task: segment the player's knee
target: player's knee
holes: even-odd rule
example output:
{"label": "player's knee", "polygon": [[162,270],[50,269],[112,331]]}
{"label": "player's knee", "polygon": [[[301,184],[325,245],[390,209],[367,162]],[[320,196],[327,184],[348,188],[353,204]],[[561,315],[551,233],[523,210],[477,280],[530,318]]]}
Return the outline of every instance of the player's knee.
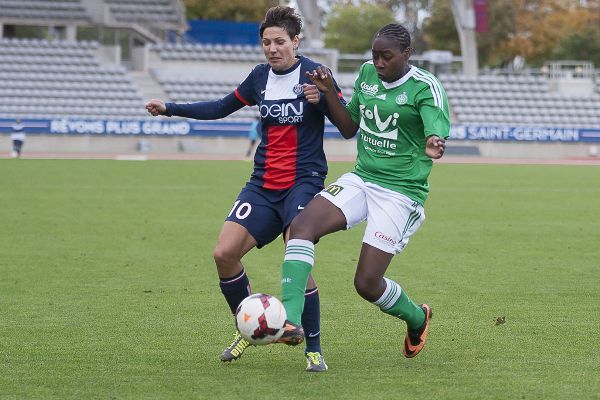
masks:
{"label": "player's knee", "polygon": [[293,221],[290,226],[290,238],[308,240],[314,243],[318,238],[313,225],[304,219],[300,213]]}
{"label": "player's knee", "polygon": [[227,270],[237,265],[240,260],[238,254],[231,249],[226,247],[217,245],[214,250],[213,255],[217,268],[221,272],[227,272]]}
{"label": "player's knee", "polygon": [[360,275],[356,274],[354,278],[354,285],[355,289],[360,296],[365,299],[369,301],[373,301],[376,297],[375,289],[378,287],[375,279],[371,279],[367,276]]}
{"label": "player's knee", "polygon": [[354,286],[356,291],[360,296],[364,298],[364,293],[368,292],[368,288],[366,284],[366,281],[357,275],[354,278]]}

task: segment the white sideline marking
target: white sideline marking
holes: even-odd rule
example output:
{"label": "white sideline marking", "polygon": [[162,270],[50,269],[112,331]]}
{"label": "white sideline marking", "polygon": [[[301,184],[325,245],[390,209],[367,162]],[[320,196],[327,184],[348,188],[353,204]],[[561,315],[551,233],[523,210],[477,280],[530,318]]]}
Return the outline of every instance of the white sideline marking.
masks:
{"label": "white sideline marking", "polygon": [[147,156],[145,155],[116,155],[115,158],[115,160],[124,161],[145,161],[147,160]]}

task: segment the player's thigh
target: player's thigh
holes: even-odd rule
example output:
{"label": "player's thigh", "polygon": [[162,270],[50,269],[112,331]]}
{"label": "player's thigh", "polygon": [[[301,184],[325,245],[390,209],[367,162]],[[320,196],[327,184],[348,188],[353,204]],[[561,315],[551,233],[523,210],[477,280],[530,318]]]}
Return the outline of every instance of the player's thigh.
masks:
{"label": "player's thigh", "polygon": [[321,196],[317,196],[307,205],[305,209],[294,218],[289,228],[289,238],[302,239],[313,241],[315,243],[322,237],[330,233],[345,229],[346,225],[346,220],[344,214],[332,203]]}
{"label": "player's thigh", "polygon": [[225,221],[220,232],[215,249],[215,257],[227,258],[226,257],[241,259],[244,255],[257,245],[257,242],[245,227],[235,222],[229,221]]}
{"label": "player's thigh", "polygon": [[283,227],[283,222],[280,216],[280,212],[277,205],[270,200],[267,195],[244,188],[240,193],[226,219],[226,220],[243,226],[255,240],[258,249],[269,243],[282,233]]}
{"label": "player's thigh", "polygon": [[303,211],[307,206],[323,188],[323,184],[320,182],[302,182],[291,188],[281,203],[282,211],[282,217],[286,230],[299,213]]}
{"label": "player's thigh", "polygon": [[366,192],[368,208],[367,226],[363,238],[363,242],[390,254],[400,253],[406,246],[410,238],[418,229],[426,218],[423,207],[416,202],[401,194],[370,183]]}
{"label": "player's thigh", "polygon": [[367,206],[364,188],[364,182],[356,175],[352,173],[346,173],[333,183],[327,186],[324,190],[319,193],[319,196],[327,200],[340,210],[344,216],[346,221],[346,229],[353,227],[366,219],[367,213]]}

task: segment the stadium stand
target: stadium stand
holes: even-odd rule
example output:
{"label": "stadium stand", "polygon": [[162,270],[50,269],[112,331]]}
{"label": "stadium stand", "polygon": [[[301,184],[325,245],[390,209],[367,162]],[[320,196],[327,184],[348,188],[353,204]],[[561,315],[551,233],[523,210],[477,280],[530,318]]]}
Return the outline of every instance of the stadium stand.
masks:
{"label": "stadium stand", "polygon": [[80,0],[62,0],[58,1],[46,0],[0,0],[0,7],[2,18],[35,19],[41,19],[45,20],[50,19],[71,20],[76,21],[76,20],[88,22],[92,20]]}
{"label": "stadium stand", "polygon": [[[255,46],[244,44],[212,44],[208,43],[204,44],[200,43],[193,44],[189,43],[184,44],[180,43],[171,44],[167,43],[160,43],[149,47],[150,50],[158,53],[160,58],[164,61],[220,61],[252,63],[253,64],[265,62],[264,52],[260,46]],[[310,57],[328,56],[332,54],[331,50],[312,48],[301,48],[302,53]],[[331,62],[326,65],[331,65]]]}
{"label": "stadium stand", "polygon": [[176,28],[180,22],[180,20],[175,3],[169,0],[129,0],[125,2],[120,0],[104,0],[117,21],[131,23],[135,22],[153,25],[171,25]]}
{"label": "stadium stand", "polygon": [[[204,81],[186,78],[159,78],[159,82],[167,93],[171,101],[182,103],[186,103],[219,99],[232,92],[238,85],[239,81]],[[258,112],[256,107],[244,107],[223,120],[225,121],[248,122],[253,121]]]}
{"label": "stadium stand", "polygon": [[246,45],[216,44],[183,44],[179,43],[173,44],[162,44],[151,45],[150,50],[158,53],[160,58],[164,61],[219,61],[248,62],[259,63],[264,62],[264,54],[261,48],[257,46]]}
{"label": "stadium stand", "polygon": [[[143,105],[149,96],[164,95],[166,101],[191,102],[217,99],[231,92],[256,64],[265,62],[261,46],[244,44],[215,44],[167,43],[170,32],[180,36],[186,25],[183,3],[179,0],[0,0],[0,21],[5,26],[35,24],[48,27],[63,26],[68,27],[66,40],[0,38],[0,118],[50,118],[65,117],[113,119],[147,118]],[[562,93],[552,86],[552,77],[548,74],[526,75],[499,73],[495,71],[474,77],[452,74],[438,74],[447,92],[452,108],[452,123],[479,125],[549,125],[557,127],[596,128],[600,127],[600,83],[587,95],[571,95]],[[127,63],[119,57],[106,57],[111,51],[114,56],[120,44],[118,37],[113,43],[77,40],[77,29],[93,27],[120,29],[135,33],[136,53],[132,56],[145,61]],[[337,70],[338,53],[331,50],[303,48],[302,53]],[[244,108],[224,120],[242,122],[251,121],[257,108]],[[345,97],[349,99],[353,91],[353,79],[338,79]]]}
{"label": "stadium stand", "polygon": [[[140,68],[135,62],[144,57],[144,46],[149,43],[161,42],[170,37],[180,37],[186,29],[185,9],[181,0],[0,0],[0,118],[52,118],[131,119],[149,118],[143,107],[152,84],[145,85],[143,72],[131,70]],[[90,40],[77,40],[82,37]]]}
{"label": "stadium stand", "polygon": [[143,100],[128,76],[125,68],[102,66],[95,54],[99,46],[97,42],[74,42],[16,39],[2,39],[0,43],[0,118],[52,118],[74,116],[81,118],[99,118],[103,119],[120,118],[137,118],[146,116],[143,107]]}
{"label": "stadium stand", "polygon": [[177,36],[181,36],[187,28],[184,6],[180,0],[129,0],[125,1],[117,0],[0,0],[0,24],[15,26],[37,26],[60,27],[67,28],[68,33],[66,39],[75,40],[74,33],[77,27],[93,27],[105,29],[121,29],[133,31],[141,38],[155,42],[166,40],[173,32]]}
{"label": "stadium stand", "polygon": [[441,80],[447,92],[450,103],[459,123],[481,125],[487,124],[510,125],[535,125],[548,124],[559,127],[566,127],[591,128],[600,126],[600,96],[597,92],[587,96],[565,94],[551,90],[549,77],[544,76],[522,75],[512,75],[503,76],[489,75],[482,75],[475,77],[468,77],[461,75],[439,75]]}

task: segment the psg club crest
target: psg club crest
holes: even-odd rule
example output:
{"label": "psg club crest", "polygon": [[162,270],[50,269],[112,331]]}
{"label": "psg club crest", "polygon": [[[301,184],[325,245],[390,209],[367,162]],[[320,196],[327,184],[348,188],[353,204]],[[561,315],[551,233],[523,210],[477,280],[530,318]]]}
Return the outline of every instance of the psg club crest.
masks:
{"label": "psg club crest", "polygon": [[293,88],[293,93],[297,95],[301,95],[303,92],[303,85],[301,84],[295,84]]}

